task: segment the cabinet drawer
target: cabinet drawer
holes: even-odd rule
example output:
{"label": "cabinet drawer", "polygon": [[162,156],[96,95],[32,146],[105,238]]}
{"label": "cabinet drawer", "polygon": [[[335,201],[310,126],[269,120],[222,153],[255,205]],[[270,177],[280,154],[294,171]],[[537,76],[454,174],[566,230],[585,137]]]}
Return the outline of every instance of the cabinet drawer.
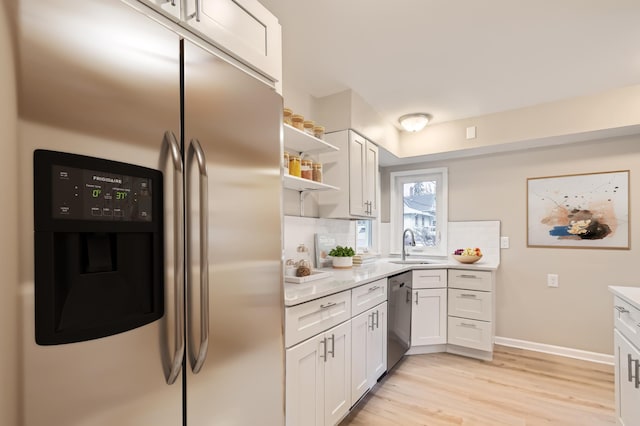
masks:
{"label": "cabinet drawer", "polygon": [[326,330],[338,324],[351,318],[351,291],[345,291],[340,293],[291,307],[285,309],[285,343],[286,347],[290,347],[295,344]]}
{"label": "cabinet drawer", "polygon": [[351,304],[352,316],[355,316],[387,300],[387,279],[381,279],[365,285],[352,289],[351,294]]}
{"label": "cabinet drawer", "polygon": [[614,297],[614,325],[616,329],[637,347],[640,347],[640,310],[618,297]]}
{"label": "cabinet drawer", "polygon": [[448,343],[460,346],[486,351],[493,351],[492,330],[492,324],[488,322],[452,317],[448,317]]}
{"label": "cabinet drawer", "polygon": [[447,287],[447,270],[413,270],[412,273],[412,289],[433,288],[438,288]]}
{"label": "cabinet drawer", "polygon": [[460,270],[451,269],[448,274],[448,287],[453,288],[466,289],[484,291],[492,291],[492,273],[488,271]]}
{"label": "cabinet drawer", "polygon": [[458,317],[467,318],[485,321],[491,321],[493,309],[492,302],[492,293],[479,291],[455,289],[450,288],[448,291],[448,315]]}

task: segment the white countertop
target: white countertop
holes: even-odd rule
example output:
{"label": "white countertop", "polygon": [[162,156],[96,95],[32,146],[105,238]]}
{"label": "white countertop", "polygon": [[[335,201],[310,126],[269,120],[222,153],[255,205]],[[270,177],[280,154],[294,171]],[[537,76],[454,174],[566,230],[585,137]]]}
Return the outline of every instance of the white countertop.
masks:
{"label": "white countertop", "polygon": [[614,294],[632,305],[640,310],[640,287],[635,287],[613,286],[609,286],[609,290]]}
{"label": "white countertop", "polygon": [[443,261],[437,263],[423,264],[394,264],[389,261],[400,259],[381,259],[376,262],[368,265],[358,266],[345,270],[328,268],[320,269],[324,271],[332,271],[333,275],[327,278],[300,284],[285,282],[285,306],[292,306],[353,288],[374,281],[404,272],[416,269],[454,269],[477,270],[495,271],[499,265],[495,264],[483,263],[482,259],[474,264],[462,264],[453,260]]}

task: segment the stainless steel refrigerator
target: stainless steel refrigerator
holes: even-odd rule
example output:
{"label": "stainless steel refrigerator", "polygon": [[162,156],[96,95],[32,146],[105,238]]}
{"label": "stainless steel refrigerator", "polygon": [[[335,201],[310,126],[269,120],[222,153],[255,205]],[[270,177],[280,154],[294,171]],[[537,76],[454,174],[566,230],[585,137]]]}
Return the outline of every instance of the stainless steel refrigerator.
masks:
{"label": "stainless steel refrigerator", "polygon": [[[17,28],[19,103],[21,213],[21,335],[20,358],[22,422],[25,426],[48,425],[284,425],[284,380],[281,201],[281,124],[282,98],[269,87],[172,26],[155,20],[119,0],[17,0]],[[57,344],[38,344],[35,337],[36,321],[49,322],[52,335],[64,327],[51,318],[36,317],[36,295],[42,295],[38,280],[38,260],[35,256],[34,216],[49,217],[49,208],[33,213],[40,197],[52,188],[38,185],[33,154],[35,150],[60,152],[140,166],[162,172],[162,225],[161,316],[132,329],[82,341]],[[64,299],[54,309],[65,310]],[[49,269],[57,268],[55,255]],[[100,267],[87,273],[102,274]],[[48,247],[53,253],[61,247]],[[90,302],[99,308],[100,300]]]}

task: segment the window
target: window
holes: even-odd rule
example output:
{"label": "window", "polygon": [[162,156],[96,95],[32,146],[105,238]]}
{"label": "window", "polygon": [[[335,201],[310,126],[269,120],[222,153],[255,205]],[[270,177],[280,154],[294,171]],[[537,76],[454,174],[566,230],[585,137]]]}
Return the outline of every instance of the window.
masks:
{"label": "window", "polygon": [[369,220],[356,220],[356,253],[366,253],[373,252],[373,221]]}
{"label": "window", "polygon": [[405,241],[407,253],[442,256],[447,256],[446,238],[447,212],[447,168],[437,168],[391,173],[390,194],[391,207],[390,211],[391,219],[391,252],[400,253],[402,249],[402,237],[404,229],[412,229],[415,239],[415,247],[410,246],[411,238],[408,234]]}

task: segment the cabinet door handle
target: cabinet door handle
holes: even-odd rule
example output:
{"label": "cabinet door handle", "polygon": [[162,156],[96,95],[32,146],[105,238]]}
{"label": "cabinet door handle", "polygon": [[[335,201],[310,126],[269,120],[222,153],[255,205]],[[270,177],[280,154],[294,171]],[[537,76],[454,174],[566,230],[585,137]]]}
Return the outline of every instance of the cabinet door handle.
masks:
{"label": "cabinet door handle", "polygon": [[326,304],[321,304],[320,307],[321,309],[325,309],[329,308],[333,306],[335,306],[338,304],[335,302],[331,302]]}
{"label": "cabinet door handle", "polygon": [[627,313],[629,313],[629,311],[625,308],[621,306],[616,305],[615,308],[618,312],[622,314]]}
{"label": "cabinet door handle", "polygon": [[[335,358],[335,336],[333,333],[330,338],[329,336],[329,340],[331,340],[332,344],[331,350],[327,352],[330,353],[332,356],[332,358]],[[326,347],[325,348],[326,350]],[[326,361],[326,358],[325,359]]]}
{"label": "cabinet door handle", "polygon": [[418,292],[416,290],[415,296],[416,294],[416,299],[415,303],[417,306],[419,302],[417,301],[419,300],[418,296]]}
{"label": "cabinet door handle", "polygon": [[635,360],[635,387],[636,389],[640,388],[640,360]]}
{"label": "cabinet door handle", "polygon": [[369,327],[372,332],[374,329],[374,313],[370,313],[372,314],[368,315],[368,319],[370,319],[370,325]]}
{"label": "cabinet door handle", "polygon": [[322,338],[324,339],[320,342],[323,346],[323,353],[319,355],[321,359],[322,358],[323,358],[325,363],[327,362],[327,338]]}
{"label": "cabinet door handle", "polygon": [[459,297],[466,298],[475,298],[478,296],[475,294],[470,294],[464,293],[459,295],[461,296]]}
{"label": "cabinet door handle", "polygon": [[377,311],[375,312],[376,318],[376,328],[379,328],[379,311]]}

